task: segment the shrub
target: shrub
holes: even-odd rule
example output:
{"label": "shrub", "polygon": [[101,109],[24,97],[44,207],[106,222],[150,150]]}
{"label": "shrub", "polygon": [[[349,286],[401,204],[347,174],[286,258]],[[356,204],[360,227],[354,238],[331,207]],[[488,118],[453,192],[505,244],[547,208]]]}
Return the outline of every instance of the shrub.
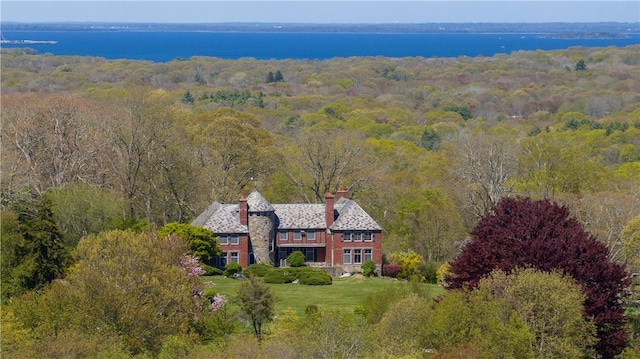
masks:
{"label": "shrub", "polygon": [[268,272],[264,277],[265,283],[274,284],[280,284],[289,283],[293,282],[297,277],[291,273],[288,269],[284,269],[273,269]]}
{"label": "shrub", "polygon": [[293,267],[301,267],[305,265],[305,263],[306,259],[304,254],[300,251],[294,251],[287,257],[287,261],[290,266]]}
{"label": "shrub", "polygon": [[296,278],[298,278],[302,275],[306,273],[313,272],[317,270],[319,270],[314,268],[303,266],[305,267],[295,267],[285,268],[290,274]]}
{"label": "shrub", "polygon": [[366,260],[362,265],[362,274],[368,277],[375,274],[376,266],[375,262],[371,260]]}
{"label": "shrub", "polygon": [[428,262],[422,264],[418,266],[421,276],[424,278],[427,283],[436,284],[437,280],[437,275],[438,263],[434,262]]}
{"label": "shrub", "polygon": [[299,284],[312,285],[332,285],[332,279],[329,274],[322,270],[315,270],[310,272],[304,272],[300,275],[299,280]]}
{"label": "shrub", "polygon": [[257,277],[263,277],[274,268],[270,265],[265,263],[256,263],[248,266],[243,272],[246,276],[253,275]]}
{"label": "shrub", "polygon": [[225,267],[224,274],[226,277],[230,277],[235,274],[237,273],[241,273],[242,272],[242,268],[240,264],[235,262],[229,262],[231,263],[227,263]]}
{"label": "shrub", "polygon": [[398,274],[402,273],[402,266],[395,264],[389,264],[384,266],[383,267],[383,275],[388,277],[397,278]]}
{"label": "shrub", "polygon": [[440,285],[446,286],[447,284],[446,279],[451,275],[449,262],[445,262],[445,263],[441,265],[438,269],[436,274],[437,278],[437,284]]}
{"label": "shrub", "polygon": [[215,267],[202,263],[200,263],[200,265],[205,272],[204,275],[207,276],[211,276],[222,275],[223,273],[223,271]]}
{"label": "shrub", "polygon": [[412,251],[400,253],[391,253],[391,263],[395,264],[400,265],[402,269],[401,273],[397,274],[396,278],[408,279],[412,276],[421,276],[420,272],[419,267],[423,262],[422,256]]}

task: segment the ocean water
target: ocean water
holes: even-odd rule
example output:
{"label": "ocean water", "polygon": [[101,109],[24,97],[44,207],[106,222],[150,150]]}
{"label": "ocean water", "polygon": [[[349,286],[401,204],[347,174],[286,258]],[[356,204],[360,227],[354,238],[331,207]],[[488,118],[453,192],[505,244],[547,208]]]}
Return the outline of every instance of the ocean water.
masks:
{"label": "ocean water", "polygon": [[[56,55],[76,55],[102,57],[109,59],[135,59],[165,62],[178,58],[188,58],[194,56],[205,56],[229,59],[248,57],[259,59],[327,59],[335,57],[370,56],[401,57],[425,57],[492,56],[499,53],[507,54],[520,50],[546,50],[563,49],[575,46],[596,47],[613,46],[622,47],[640,43],[640,33],[625,39],[564,39],[544,38],[534,34],[400,34],[378,33],[371,34],[337,33],[229,33],[207,32],[125,32],[103,31],[60,31],[54,32],[32,31],[4,31],[4,37],[11,40],[56,40],[57,44],[33,44],[28,46],[42,53],[50,53]],[[4,48],[26,46],[5,44]]]}

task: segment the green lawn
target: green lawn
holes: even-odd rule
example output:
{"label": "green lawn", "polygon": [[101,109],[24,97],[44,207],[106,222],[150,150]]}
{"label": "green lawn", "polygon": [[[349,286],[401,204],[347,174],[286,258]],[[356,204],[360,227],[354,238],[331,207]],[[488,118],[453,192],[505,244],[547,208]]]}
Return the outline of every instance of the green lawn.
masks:
{"label": "green lawn", "polygon": [[[377,292],[388,286],[400,286],[409,284],[398,281],[381,278],[359,278],[350,277],[346,278],[334,278],[332,285],[320,286],[312,286],[296,284],[269,284],[277,296],[276,313],[289,308],[294,310],[301,316],[308,305],[339,308],[351,312],[356,306],[361,305],[363,300],[368,294]],[[215,276],[211,277],[204,277],[205,281],[212,281],[212,285],[208,287],[208,291],[213,291],[226,296],[230,299],[235,297],[241,281],[227,278],[222,276]],[[420,284],[429,288],[434,296],[441,294],[444,290],[436,285],[426,284]]]}

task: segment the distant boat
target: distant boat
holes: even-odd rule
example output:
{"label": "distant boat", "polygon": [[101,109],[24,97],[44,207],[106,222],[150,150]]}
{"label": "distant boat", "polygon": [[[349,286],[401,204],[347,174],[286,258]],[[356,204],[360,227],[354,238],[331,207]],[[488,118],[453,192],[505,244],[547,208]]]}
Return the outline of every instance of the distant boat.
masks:
{"label": "distant boat", "polygon": [[56,44],[57,42],[58,41],[50,40],[8,40],[3,36],[5,35],[0,34],[0,45],[3,44],[18,44],[18,45],[22,44],[26,45],[35,44]]}

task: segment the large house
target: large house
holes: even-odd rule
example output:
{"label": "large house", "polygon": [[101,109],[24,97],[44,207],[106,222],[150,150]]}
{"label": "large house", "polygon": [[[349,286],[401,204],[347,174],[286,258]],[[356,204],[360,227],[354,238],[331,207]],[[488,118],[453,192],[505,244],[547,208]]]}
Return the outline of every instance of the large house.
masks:
{"label": "large house", "polygon": [[254,263],[269,263],[278,266],[286,265],[286,257],[294,251],[302,251],[306,257],[307,264],[311,266],[334,268],[349,272],[359,270],[362,263],[368,260],[373,260],[379,268],[382,262],[382,229],[374,219],[370,216],[354,201],[346,197],[346,192],[343,188],[334,195],[327,192],[324,204],[270,204],[262,195],[255,188],[246,198],[242,196],[237,204],[222,204],[215,201],[191,223],[211,230],[219,240],[223,253],[213,264],[222,269],[228,262],[236,262],[245,267]]}

